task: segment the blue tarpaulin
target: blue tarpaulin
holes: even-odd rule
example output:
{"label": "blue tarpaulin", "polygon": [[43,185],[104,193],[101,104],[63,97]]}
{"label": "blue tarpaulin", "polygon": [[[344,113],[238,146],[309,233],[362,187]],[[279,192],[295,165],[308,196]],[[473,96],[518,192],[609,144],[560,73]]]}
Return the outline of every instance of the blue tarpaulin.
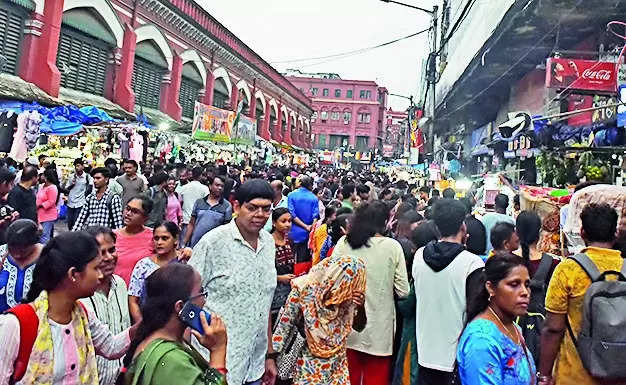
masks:
{"label": "blue tarpaulin", "polygon": [[108,122],[115,121],[107,113],[93,106],[89,106],[81,108],[74,106],[62,106],[49,108],[42,106],[37,103],[29,103],[10,101],[0,102],[0,110],[12,110],[18,113],[26,111],[38,111],[42,116],[42,121],[40,125],[40,132],[44,134],[67,136],[77,134],[83,127],[83,125],[92,125],[103,122]]}

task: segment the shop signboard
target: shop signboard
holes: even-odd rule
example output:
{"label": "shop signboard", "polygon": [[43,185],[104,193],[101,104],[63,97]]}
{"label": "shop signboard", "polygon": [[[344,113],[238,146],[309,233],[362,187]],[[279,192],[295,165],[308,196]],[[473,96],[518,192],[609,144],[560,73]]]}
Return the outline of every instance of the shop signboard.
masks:
{"label": "shop signboard", "polygon": [[194,111],[194,118],[192,126],[192,137],[197,140],[208,140],[220,142],[230,142],[232,133],[232,127],[236,114],[232,111],[228,111],[197,102],[196,101]]}
{"label": "shop signboard", "polygon": [[546,88],[567,88],[577,90],[584,90],[608,92],[616,92],[617,74],[615,63],[573,59],[561,58],[547,58],[546,75]]}

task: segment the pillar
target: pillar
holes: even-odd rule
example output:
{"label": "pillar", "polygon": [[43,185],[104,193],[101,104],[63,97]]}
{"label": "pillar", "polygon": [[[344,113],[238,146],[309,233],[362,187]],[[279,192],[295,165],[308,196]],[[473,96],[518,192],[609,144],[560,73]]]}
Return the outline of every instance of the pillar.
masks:
{"label": "pillar", "polygon": [[268,99],[265,104],[265,114],[261,131],[261,135],[260,136],[264,139],[269,141],[271,138],[270,130],[271,118],[271,107]]}
{"label": "pillar", "polygon": [[169,80],[167,74],[162,84],[161,93],[160,110],[168,115],[176,121],[180,121],[182,117],[182,107],[179,102],[179,95],[182,76],[182,69],[183,65],[182,58],[177,55],[173,57],[172,69],[169,75]]}
{"label": "pillar", "polygon": [[299,119],[296,119],[295,124],[295,130],[293,134],[292,135],[292,139],[293,143],[299,147],[303,147],[302,146],[300,135],[300,123]]}
{"label": "pillar", "polygon": [[212,106],[213,104],[214,88],[215,82],[215,78],[212,71],[207,71],[207,77],[205,89],[205,93],[204,98],[203,97],[202,101],[204,104]]}
{"label": "pillar", "polygon": [[233,84],[231,90],[230,109],[233,111],[237,112],[238,105],[239,99],[239,90],[236,84]]}
{"label": "pillar", "polygon": [[282,105],[279,102],[277,106],[278,108],[278,114],[276,124],[274,131],[272,135],[272,139],[276,140],[279,143],[283,142],[282,141],[282,126],[283,114],[281,110]]}
{"label": "pillar", "polygon": [[248,116],[253,119],[257,118],[256,117],[256,95],[255,97],[256,91],[256,85],[254,80],[253,83],[253,88],[251,94],[251,99],[249,105],[249,112]]}
{"label": "pillar", "polygon": [[64,0],[46,0],[44,6],[43,15],[34,13],[33,18],[27,26],[27,33],[25,37],[20,63],[19,76],[26,81],[33,83],[51,96],[58,97],[59,92],[61,75],[56,65],[57,53],[59,42],[62,19]]}
{"label": "pillar", "polygon": [[305,128],[303,123],[301,123],[300,126],[298,133],[299,135],[299,146],[304,147],[306,147],[305,137],[304,132]]}
{"label": "pillar", "polygon": [[289,145],[292,145],[293,143],[291,135],[291,116],[288,114],[287,113],[286,127],[283,139],[283,143],[284,142]]}
{"label": "pillar", "polygon": [[134,68],[134,63],[136,43],[136,34],[131,26],[126,23],[125,28],[124,36],[119,65],[115,70],[116,75],[114,80],[112,101],[116,103],[126,110],[130,112],[134,111],[135,103],[135,94],[132,88],[132,80]]}

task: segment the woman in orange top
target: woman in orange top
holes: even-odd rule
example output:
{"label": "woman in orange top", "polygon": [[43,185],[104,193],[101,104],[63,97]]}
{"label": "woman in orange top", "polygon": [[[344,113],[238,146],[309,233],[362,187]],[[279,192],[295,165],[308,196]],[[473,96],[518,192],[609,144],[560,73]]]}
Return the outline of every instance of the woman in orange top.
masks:
{"label": "woman in orange top", "polygon": [[336,207],[328,205],[330,206],[325,209],[324,215],[325,213],[324,219],[317,222],[313,230],[311,231],[309,241],[309,247],[312,252],[312,265],[316,265],[320,260],[320,254],[322,247],[328,236],[328,226],[335,220],[336,216]]}

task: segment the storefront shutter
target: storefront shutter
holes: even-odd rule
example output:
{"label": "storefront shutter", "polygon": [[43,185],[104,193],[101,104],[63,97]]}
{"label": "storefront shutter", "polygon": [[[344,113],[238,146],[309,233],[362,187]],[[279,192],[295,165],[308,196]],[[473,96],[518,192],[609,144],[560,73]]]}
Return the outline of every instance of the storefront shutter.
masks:
{"label": "storefront shutter", "polygon": [[182,77],[181,82],[179,98],[179,102],[182,107],[182,116],[190,118],[193,118],[194,110],[195,103],[198,98],[198,93],[202,88],[202,84],[190,79],[186,77]]}
{"label": "storefront shutter", "polygon": [[161,86],[162,80],[165,70],[158,66],[138,57],[135,57],[132,81],[132,87],[135,93],[136,105],[155,109],[159,109],[160,100]]}
{"label": "storefront shutter", "polygon": [[[0,41],[0,53],[5,59],[4,67],[0,69],[1,72],[16,74],[17,72],[20,47],[24,29],[25,13],[19,11],[18,6],[10,6],[6,4],[0,6],[0,33],[3,37]],[[0,63],[4,61],[0,59]]]}
{"label": "storefront shutter", "polygon": [[103,95],[104,91],[108,57],[111,47],[104,42],[94,39],[79,32],[66,27],[62,27],[57,58],[57,66],[61,74],[61,86],[98,95]]}

